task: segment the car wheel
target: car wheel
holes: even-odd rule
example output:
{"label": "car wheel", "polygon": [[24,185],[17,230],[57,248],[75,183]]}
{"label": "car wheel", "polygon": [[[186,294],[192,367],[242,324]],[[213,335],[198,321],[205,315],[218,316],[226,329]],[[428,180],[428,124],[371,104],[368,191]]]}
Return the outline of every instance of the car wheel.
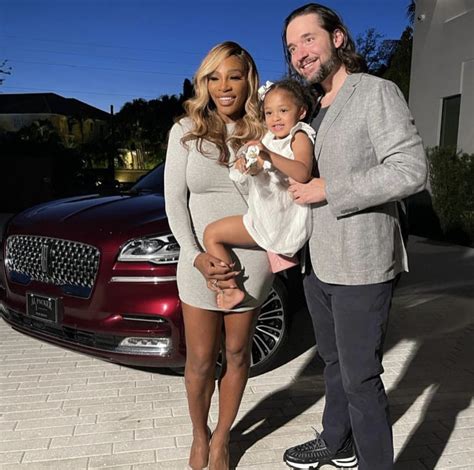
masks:
{"label": "car wheel", "polygon": [[288,336],[289,323],[288,300],[286,287],[282,279],[276,275],[272,289],[268,297],[262,306],[258,319],[252,344],[251,363],[250,375],[253,376],[261,374],[271,369],[275,364],[277,360],[279,351],[283,348]]}

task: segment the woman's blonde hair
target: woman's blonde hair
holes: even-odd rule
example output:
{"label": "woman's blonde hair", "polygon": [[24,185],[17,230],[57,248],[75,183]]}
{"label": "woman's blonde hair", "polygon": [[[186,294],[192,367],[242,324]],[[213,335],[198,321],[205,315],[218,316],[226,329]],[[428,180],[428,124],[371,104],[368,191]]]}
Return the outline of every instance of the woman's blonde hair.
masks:
{"label": "woman's blonde hair", "polygon": [[[227,145],[236,150],[248,141],[261,138],[264,132],[263,124],[260,119],[257,91],[259,82],[258,74],[255,63],[249,53],[235,42],[228,41],[219,44],[212,48],[200,65],[193,80],[194,88],[194,96],[184,103],[186,115],[191,118],[194,124],[193,128],[183,137],[182,142],[197,140],[197,149],[205,155],[203,148],[203,142],[208,141],[216,145],[219,151],[219,163],[228,165],[230,153]],[[218,114],[208,91],[208,82],[209,78],[223,61],[232,56],[239,58],[244,66],[248,87],[247,96],[241,118],[236,123],[235,131],[228,137],[225,123]]]}

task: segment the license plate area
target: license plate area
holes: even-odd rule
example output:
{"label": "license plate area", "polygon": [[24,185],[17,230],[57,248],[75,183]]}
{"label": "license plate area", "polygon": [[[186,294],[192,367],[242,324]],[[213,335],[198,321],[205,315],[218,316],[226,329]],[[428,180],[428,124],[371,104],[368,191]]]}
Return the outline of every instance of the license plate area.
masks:
{"label": "license plate area", "polygon": [[36,294],[31,293],[27,293],[27,307],[26,312],[28,316],[50,322],[57,323],[58,319],[58,299],[53,297],[44,296]]}

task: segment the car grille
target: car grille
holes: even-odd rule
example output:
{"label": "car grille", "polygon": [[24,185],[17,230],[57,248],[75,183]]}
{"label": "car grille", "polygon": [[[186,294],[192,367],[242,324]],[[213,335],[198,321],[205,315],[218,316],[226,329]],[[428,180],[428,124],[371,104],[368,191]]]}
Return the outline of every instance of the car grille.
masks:
{"label": "car grille", "polygon": [[8,237],[6,245],[6,268],[10,278],[15,281],[26,284],[33,280],[56,285],[63,287],[67,293],[88,297],[94,285],[99,265],[100,254],[98,249],[90,245],[73,241],[46,237],[26,235],[16,235]]}

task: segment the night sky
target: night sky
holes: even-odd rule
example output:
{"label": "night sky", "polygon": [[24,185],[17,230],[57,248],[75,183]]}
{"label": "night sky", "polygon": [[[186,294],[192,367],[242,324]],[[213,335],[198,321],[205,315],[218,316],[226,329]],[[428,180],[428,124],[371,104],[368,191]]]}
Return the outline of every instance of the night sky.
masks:
{"label": "night sky", "polygon": [[[280,36],[283,20],[291,11],[306,2],[291,0],[219,0],[184,1],[166,0],[0,0],[0,63],[6,58],[13,71],[0,88],[0,93],[54,92],[66,97],[76,98],[107,111],[113,103],[116,113],[125,102],[138,98],[151,99],[166,94],[180,94],[185,77],[191,79],[200,61],[211,47],[222,41],[231,40],[238,42],[252,54],[257,64],[262,82],[280,78],[285,70]],[[373,27],[387,39],[398,39],[408,23],[406,11],[409,0],[329,0],[324,3],[339,12],[355,37]]]}

